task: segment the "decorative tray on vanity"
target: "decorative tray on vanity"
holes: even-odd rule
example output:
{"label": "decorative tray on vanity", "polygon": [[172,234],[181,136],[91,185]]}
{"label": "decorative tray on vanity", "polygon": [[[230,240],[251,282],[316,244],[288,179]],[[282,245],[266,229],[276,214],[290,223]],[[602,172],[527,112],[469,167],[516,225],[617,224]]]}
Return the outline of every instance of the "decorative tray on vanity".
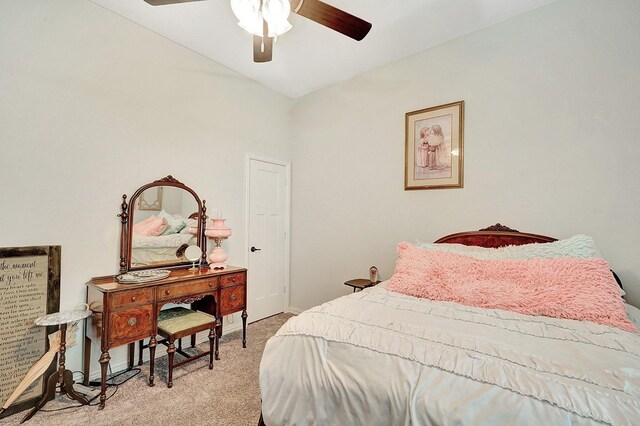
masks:
{"label": "decorative tray on vanity", "polygon": [[163,279],[169,276],[170,272],[169,270],[157,269],[150,269],[152,270],[131,271],[121,275],[117,276],[117,280],[121,283],[125,284],[128,283],[138,283],[154,281]]}

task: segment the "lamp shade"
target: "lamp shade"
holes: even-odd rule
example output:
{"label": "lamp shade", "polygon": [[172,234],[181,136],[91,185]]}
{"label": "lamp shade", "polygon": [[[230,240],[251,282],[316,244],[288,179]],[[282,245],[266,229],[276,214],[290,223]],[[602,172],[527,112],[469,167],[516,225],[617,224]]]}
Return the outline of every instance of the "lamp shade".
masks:
{"label": "lamp shade", "polygon": [[262,8],[262,14],[265,20],[268,24],[269,31],[267,36],[274,37],[283,34],[290,30],[292,27],[288,20],[291,8],[289,0],[264,0]]}
{"label": "lamp shade", "polygon": [[238,25],[250,33],[259,36],[263,36],[263,19],[268,23],[268,37],[274,37],[283,34],[290,30],[292,27],[288,20],[291,8],[290,0],[263,0],[262,5],[260,0],[230,0],[232,11],[239,20]]}
{"label": "lamp shade", "polygon": [[212,238],[228,238],[232,233],[231,229],[225,226],[226,219],[215,218],[211,220],[213,221],[213,226],[209,228],[205,229],[205,236]]}
{"label": "lamp shade", "polygon": [[263,36],[263,18],[260,9],[260,0],[231,0],[231,7],[234,14],[239,20],[238,25],[242,28],[251,33],[259,36]]}

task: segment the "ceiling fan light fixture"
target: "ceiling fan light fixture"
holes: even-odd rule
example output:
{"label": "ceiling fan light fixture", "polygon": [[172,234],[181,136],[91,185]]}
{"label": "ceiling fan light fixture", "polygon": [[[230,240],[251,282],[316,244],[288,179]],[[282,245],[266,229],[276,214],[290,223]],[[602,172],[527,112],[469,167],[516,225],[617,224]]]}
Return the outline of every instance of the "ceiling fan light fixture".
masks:
{"label": "ceiling fan light fixture", "polygon": [[268,24],[269,31],[268,36],[271,37],[275,37],[285,33],[292,29],[292,25],[287,21],[291,10],[291,6],[289,0],[264,0],[262,6],[262,13],[265,20]]}
{"label": "ceiling fan light fixture", "polygon": [[263,36],[263,22],[262,15],[258,14],[257,16],[253,16],[246,19],[238,22],[238,25],[245,30],[250,33],[259,36]]}
{"label": "ceiling fan light fixture", "polygon": [[234,14],[240,22],[245,19],[250,15],[255,13],[255,12],[260,10],[260,0],[230,0],[231,7]]}
{"label": "ceiling fan light fixture", "polygon": [[230,0],[232,10],[234,14],[239,20],[238,25],[250,33],[262,37],[264,31],[263,20],[267,22],[268,32],[268,37],[275,37],[283,34],[290,30],[292,27],[288,20],[291,9],[290,0],[248,0]]}
{"label": "ceiling fan light fixture", "polygon": [[269,29],[268,34],[269,37],[276,37],[283,34],[287,32],[293,28],[291,24],[287,21],[285,20],[284,22],[276,24],[269,24],[268,29]]}
{"label": "ceiling fan light fixture", "polygon": [[239,20],[238,25],[250,33],[260,36],[263,36],[263,24],[262,26],[263,18],[260,8],[261,4],[260,0],[230,0],[231,7],[234,14]]}

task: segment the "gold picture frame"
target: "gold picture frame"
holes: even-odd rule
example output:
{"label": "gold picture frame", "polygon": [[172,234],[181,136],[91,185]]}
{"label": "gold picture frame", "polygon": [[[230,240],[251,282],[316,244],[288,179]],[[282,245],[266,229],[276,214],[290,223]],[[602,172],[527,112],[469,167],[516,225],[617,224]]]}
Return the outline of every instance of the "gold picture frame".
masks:
{"label": "gold picture frame", "polygon": [[163,187],[158,185],[157,187],[148,189],[141,194],[140,195],[138,201],[138,210],[153,211],[162,211],[163,191]]}
{"label": "gold picture frame", "polygon": [[464,101],[460,101],[405,113],[405,190],[463,188],[463,150],[464,128]]}

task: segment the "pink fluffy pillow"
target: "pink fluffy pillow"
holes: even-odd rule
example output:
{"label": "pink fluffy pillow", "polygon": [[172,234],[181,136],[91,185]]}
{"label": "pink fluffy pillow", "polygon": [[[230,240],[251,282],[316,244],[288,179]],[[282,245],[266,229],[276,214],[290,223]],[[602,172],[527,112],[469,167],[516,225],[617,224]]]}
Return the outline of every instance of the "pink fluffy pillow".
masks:
{"label": "pink fluffy pillow", "polygon": [[152,216],[138,223],[134,224],[133,229],[134,233],[143,236],[156,236],[160,235],[167,229],[168,225],[166,219],[162,218],[158,218],[152,215]]}
{"label": "pink fluffy pillow", "polygon": [[481,260],[458,254],[419,249],[408,243],[399,243],[395,272],[388,286],[389,290],[418,297],[441,301],[448,301],[470,306],[507,310],[529,315],[579,320],[614,326],[630,331],[637,331],[626,315],[624,303],[620,296],[617,285],[606,261],[599,259],[556,258]]}

